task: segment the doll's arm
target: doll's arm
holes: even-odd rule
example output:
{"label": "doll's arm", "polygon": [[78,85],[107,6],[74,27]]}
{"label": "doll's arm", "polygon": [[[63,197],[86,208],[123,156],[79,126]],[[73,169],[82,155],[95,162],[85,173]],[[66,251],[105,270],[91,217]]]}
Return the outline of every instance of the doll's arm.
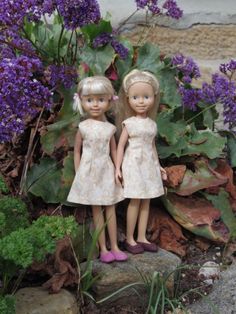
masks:
{"label": "doll's arm", "polygon": [[74,164],[75,172],[76,172],[78,168],[80,163],[81,153],[82,141],[82,137],[80,131],[77,131],[76,138],[75,136],[74,152]]}
{"label": "doll's arm", "polygon": [[115,172],[116,181],[117,185],[122,180],[121,167],[121,166],[123,159],[125,147],[128,140],[128,132],[126,128],[127,127],[124,127],[121,134],[118,145],[117,150],[116,167],[116,174]]}
{"label": "doll's arm", "polygon": [[110,150],[111,158],[114,164],[115,165],[116,165],[117,151],[116,143],[114,135],[111,137],[110,144]]}
{"label": "doll's arm", "polygon": [[155,138],[154,138],[152,146],[153,146],[153,151],[158,163],[160,168],[161,174],[163,180],[167,180],[167,174],[164,168],[162,167],[161,166],[159,161],[159,157],[158,156],[155,142]]}

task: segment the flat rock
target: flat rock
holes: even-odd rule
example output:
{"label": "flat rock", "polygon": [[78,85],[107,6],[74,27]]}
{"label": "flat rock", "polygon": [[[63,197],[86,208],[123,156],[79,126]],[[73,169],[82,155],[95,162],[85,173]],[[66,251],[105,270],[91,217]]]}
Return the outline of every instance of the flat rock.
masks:
{"label": "flat rock", "polygon": [[235,290],[236,284],[236,263],[234,263],[226,270],[220,273],[220,278],[213,286],[213,291],[206,297],[208,298],[203,298],[187,308],[191,310],[191,314],[236,314],[236,288]]}
{"label": "flat rock", "polygon": [[[94,261],[93,266],[93,275],[99,275],[99,279],[94,283],[93,289],[97,301],[105,297],[129,284],[137,282],[144,282],[142,278],[152,278],[153,273],[156,271],[161,274],[165,273],[169,273],[176,269],[180,265],[181,261],[180,258],[173,254],[162,249],[159,249],[158,253],[145,252],[145,253],[136,255],[128,254],[129,258],[127,262],[114,262],[110,264],[106,264],[102,263],[98,260]],[[144,298],[136,294],[133,288],[129,288],[116,295],[108,301],[109,303],[114,302],[119,305],[128,304],[131,302],[136,302],[133,304],[143,303]],[[171,293],[173,289],[174,281],[174,273],[167,279],[167,287]],[[134,287],[143,296],[146,291],[144,285],[138,285]]]}
{"label": "flat rock", "polygon": [[28,288],[23,288],[17,291],[15,296],[16,300],[16,314],[78,314],[79,312],[77,304],[76,299],[73,294],[63,288],[58,294],[49,294],[48,291],[40,287],[30,287]]}

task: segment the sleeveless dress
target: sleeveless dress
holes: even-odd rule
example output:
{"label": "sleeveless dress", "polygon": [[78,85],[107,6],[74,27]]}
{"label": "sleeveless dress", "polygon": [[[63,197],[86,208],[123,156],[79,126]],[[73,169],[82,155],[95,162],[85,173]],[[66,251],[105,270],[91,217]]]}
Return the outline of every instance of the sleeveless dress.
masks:
{"label": "sleeveless dress", "polygon": [[126,128],[129,136],[128,141],[128,145],[125,151],[122,166],[122,170],[124,185],[124,197],[128,198],[145,199],[158,197],[164,194],[164,190],[161,175],[159,161],[157,155],[154,151],[153,146],[153,141],[157,133],[157,127],[155,122],[148,117],[146,118],[139,118],[134,116],[123,121],[123,124]]}
{"label": "sleeveless dress", "polygon": [[112,205],[124,199],[122,188],[115,183],[115,171],[113,163],[110,156],[110,141],[116,130],[115,126],[108,122],[99,121],[91,119],[87,119],[79,124],[79,130],[83,139],[82,146],[82,154],[78,170],[77,171],[68,196],[66,201],[88,205]]}

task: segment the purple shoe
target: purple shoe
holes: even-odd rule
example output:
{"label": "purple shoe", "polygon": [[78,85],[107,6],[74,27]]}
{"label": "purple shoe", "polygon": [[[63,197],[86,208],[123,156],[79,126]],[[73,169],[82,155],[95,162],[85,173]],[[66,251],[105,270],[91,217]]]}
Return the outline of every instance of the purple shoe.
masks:
{"label": "purple shoe", "polygon": [[128,257],[124,252],[120,251],[119,252],[111,251],[111,252],[114,257],[116,261],[125,261],[129,258]]}
{"label": "purple shoe", "polygon": [[105,252],[107,253],[100,253],[100,261],[104,263],[110,263],[114,261],[115,259],[114,255],[110,252]]}
{"label": "purple shoe", "polygon": [[138,243],[135,245],[130,245],[126,240],[124,244],[125,245],[125,249],[129,252],[133,254],[139,254],[144,252],[144,250],[142,246]]}
{"label": "purple shoe", "polygon": [[140,245],[141,245],[145,252],[146,251],[153,252],[157,252],[158,250],[158,246],[154,243],[136,242]]}

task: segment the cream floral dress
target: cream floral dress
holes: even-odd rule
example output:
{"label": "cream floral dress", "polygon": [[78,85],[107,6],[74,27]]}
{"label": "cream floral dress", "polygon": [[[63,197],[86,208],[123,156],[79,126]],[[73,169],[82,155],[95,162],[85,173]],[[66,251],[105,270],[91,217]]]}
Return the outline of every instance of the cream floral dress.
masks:
{"label": "cream floral dress", "polygon": [[135,198],[139,199],[154,198],[164,194],[164,190],[161,175],[159,161],[156,153],[153,148],[152,144],[157,132],[157,127],[155,122],[149,118],[140,118],[134,116],[123,121],[123,126],[125,126],[129,135],[127,148],[126,148],[122,165],[122,170],[124,185],[124,197],[129,198]]}
{"label": "cream floral dress", "polygon": [[123,195],[123,191],[121,187],[115,184],[115,172],[114,165],[110,157],[110,141],[116,130],[115,126],[108,122],[99,121],[91,119],[87,119],[79,124],[79,130],[83,139],[81,160],[69,193],[67,200],[70,202],[91,205],[112,205],[124,199]]}

